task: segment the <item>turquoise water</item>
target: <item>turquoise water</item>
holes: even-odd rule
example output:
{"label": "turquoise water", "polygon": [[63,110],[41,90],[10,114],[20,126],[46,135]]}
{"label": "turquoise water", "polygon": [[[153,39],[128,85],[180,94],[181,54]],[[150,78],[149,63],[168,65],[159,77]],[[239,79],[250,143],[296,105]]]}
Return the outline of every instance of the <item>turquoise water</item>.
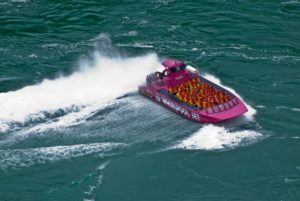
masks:
{"label": "turquoise water", "polygon": [[[7,0],[0,3],[0,201],[21,200],[101,200],[105,201],[176,200],[277,200],[292,201],[300,200],[300,107],[299,103],[300,89],[300,1],[270,1],[178,1],[174,0],[132,1],[61,1],[31,0]],[[235,91],[247,104],[249,112],[240,118],[217,124],[198,124],[185,119],[139,95],[136,89],[147,73],[154,71],[163,57],[172,57],[184,60],[196,66],[206,77]]]}

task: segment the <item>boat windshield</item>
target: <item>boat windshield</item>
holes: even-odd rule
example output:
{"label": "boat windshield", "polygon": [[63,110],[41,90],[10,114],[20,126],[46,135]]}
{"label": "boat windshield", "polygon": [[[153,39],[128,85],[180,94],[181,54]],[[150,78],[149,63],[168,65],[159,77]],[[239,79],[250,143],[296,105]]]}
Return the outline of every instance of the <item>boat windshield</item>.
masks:
{"label": "boat windshield", "polygon": [[175,67],[170,68],[170,70],[172,73],[177,72],[180,70],[184,69],[186,66],[184,63],[183,65]]}

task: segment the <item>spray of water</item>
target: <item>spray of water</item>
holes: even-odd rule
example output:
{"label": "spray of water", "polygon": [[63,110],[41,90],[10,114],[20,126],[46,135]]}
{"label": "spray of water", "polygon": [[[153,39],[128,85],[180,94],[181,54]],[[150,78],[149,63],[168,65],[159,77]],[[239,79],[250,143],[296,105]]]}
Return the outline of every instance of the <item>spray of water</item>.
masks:
{"label": "spray of water", "polygon": [[29,121],[39,120],[44,118],[59,111],[63,111],[68,114],[60,118],[54,123],[46,125],[52,127],[69,124],[89,114],[98,109],[105,104],[126,93],[137,90],[137,86],[144,81],[145,75],[155,70],[160,65],[158,59],[157,55],[153,54],[130,58],[123,58],[121,57],[113,58],[106,56],[96,51],[93,56],[92,62],[81,62],[80,71],[74,73],[68,77],[61,77],[54,80],[45,80],[41,83],[37,85],[25,87],[19,90],[5,93],[0,93],[0,106],[1,110],[0,117],[0,132],[5,132],[13,126],[12,122],[23,124]]}

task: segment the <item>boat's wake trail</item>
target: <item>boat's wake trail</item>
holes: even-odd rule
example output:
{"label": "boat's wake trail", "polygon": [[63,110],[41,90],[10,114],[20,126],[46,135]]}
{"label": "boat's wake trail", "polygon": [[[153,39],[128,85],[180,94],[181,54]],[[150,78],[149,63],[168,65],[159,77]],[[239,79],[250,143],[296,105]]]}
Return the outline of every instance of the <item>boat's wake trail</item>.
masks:
{"label": "boat's wake trail", "polygon": [[[136,91],[138,84],[143,81],[145,75],[155,70],[159,65],[158,58],[155,54],[151,54],[143,56],[130,58],[112,58],[105,56],[98,52],[95,52],[92,61],[82,62],[80,71],[74,73],[68,77],[63,77],[53,80],[45,80],[41,83],[37,85],[25,87],[19,90],[5,93],[0,93],[0,133],[24,126],[36,124],[38,130],[70,125],[85,119],[87,117],[116,98],[132,91]],[[49,119],[56,120],[49,123]]]}
{"label": "boat's wake trail", "polygon": [[47,147],[33,148],[22,149],[0,150],[0,170],[14,169],[18,169],[24,167],[26,167],[38,164],[43,164],[48,162],[52,162],[71,159],[83,156],[94,154],[102,154],[102,158],[107,154],[109,157],[112,153],[116,153],[118,148],[121,148],[126,146],[125,144],[119,143],[105,142],[107,143],[94,143],[86,144],[68,145]]}

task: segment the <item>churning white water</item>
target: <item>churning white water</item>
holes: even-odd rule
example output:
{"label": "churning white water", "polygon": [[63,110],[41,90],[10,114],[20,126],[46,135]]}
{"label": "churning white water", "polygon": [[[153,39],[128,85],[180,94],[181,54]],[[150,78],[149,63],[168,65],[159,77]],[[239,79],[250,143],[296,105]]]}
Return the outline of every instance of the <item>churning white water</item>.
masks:
{"label": "churning white water", "polygon": [[143,82],[147,74],[154,71],[160,64],[157,55],[153,54],[130,58],[110,58],[103,56],[99,53],[94,54],[93,62],[83,62],[81,65],[81,70],[67,77],[61,77],[54,80],[45,80],[41,83],[37,85],[25,87],[19,90],[5,93],[0,93],[0,132],[4,132],[10,128],[11,122],[23,123],[34,118],[43,118],[44,112],[53,113],[60,109],[69,111],[76,107],[76,113],[60,119],[64,121],[55,124],[61,125],[77,119],[81,112],[85,115],[89,114],[102,105],[122,95],[132,91],[136,91],[139,84]]}

